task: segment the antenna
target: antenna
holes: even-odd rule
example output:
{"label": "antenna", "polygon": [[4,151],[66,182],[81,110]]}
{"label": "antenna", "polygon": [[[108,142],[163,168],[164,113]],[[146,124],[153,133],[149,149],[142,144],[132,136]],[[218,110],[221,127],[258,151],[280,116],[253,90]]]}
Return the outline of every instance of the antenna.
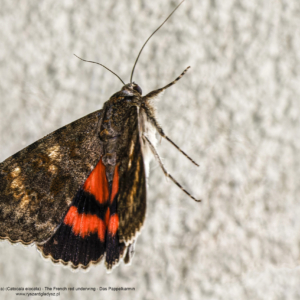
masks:
{"label": "antenna", "polygon": [[83,61],[97,64],[103,67],[112,73],[117,77],[119,78],[119,79],[123,84],[124,85],[125,85],[124,81],[115,73],[111,70],[105,66],[99,63],[93,61],[89,61],[81,58],[79,57],[75,54],[73,55],[75,56],[79,59]]}
{"label": "antenna", "polygon": [[137,57],[133,67],[130,79],[130,83],[132,83],[132,80],[135,68],[138,61],[141,53],[147,43],[154,34],[163,26],[172,15],[185,0],[184,0],[181,2],[180,3],[165,20],[150,36],[146,41],[142,47]]}

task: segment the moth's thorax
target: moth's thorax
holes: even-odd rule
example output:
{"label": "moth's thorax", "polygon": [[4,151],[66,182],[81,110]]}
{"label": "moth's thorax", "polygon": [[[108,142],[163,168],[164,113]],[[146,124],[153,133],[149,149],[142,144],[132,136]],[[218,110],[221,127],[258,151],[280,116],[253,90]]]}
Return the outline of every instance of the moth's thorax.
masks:
{"label": "moth's thorax", "polygon": [[113,95],[105,104],[104,116],[102,122],[100,130],[100,137],[103,142],[106,142],[115,137],[121,135],[124,128],[124,120],[132,107],[140,107],[142,103],[142,99],[141,95],[137,92],[131,89],[127,89],[125,85],[122,90]]}
{"label": "moth's thorax", "polygon": [[141,107],[142,103],[142,97],[140,93],[133,89],[132,85],[129,84],[124,86],[121,90],[113,95],[104,105],[104,114],[99,133],[100,139],[103,144],[103,150],[104,154],[101,159],[106,167],[107,180],[112,181],[113,172],[115,167],[121,160],[124,155],[125,150],[128,146],[129,136],[133,133],[129,131],[134,125],[129,123],[138,122],[138,120],[134,120],[128,116],[133,111],[133,107]]}

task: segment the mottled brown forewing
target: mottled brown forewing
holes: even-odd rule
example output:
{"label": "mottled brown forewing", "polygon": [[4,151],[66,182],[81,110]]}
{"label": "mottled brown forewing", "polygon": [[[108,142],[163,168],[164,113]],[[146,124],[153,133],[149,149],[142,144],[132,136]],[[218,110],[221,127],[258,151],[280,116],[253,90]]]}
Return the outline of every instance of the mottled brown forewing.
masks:
{"label": "mottled brown forewing", "polygon": [[118,234],[119,233],[119,241],[127,244],[134,239],[135,235],[139,232],[144,222],[146,211],[146,180],[142,149],[142,143],[139,128],[139,109],[136,107],[132,107],[130,111],[129,115],[124,124],[124,133],[123,135],[127,142],[124,153],[120,160],[120,170],[119,191],[117,200],[118,206],[118,210],[120,221]]}
{"label": "mottled brown forewing", "polygon": [[63,217],[75,194],[85,181],[91,171],[100,159],[103,150],[98,135],[99,127],[102,116],[102,109],[80,119],[48,135],[0,163],[0,239],[8,239],[12,242],[21,242],[26,245],[33,242],[42,243],[52,236]]}

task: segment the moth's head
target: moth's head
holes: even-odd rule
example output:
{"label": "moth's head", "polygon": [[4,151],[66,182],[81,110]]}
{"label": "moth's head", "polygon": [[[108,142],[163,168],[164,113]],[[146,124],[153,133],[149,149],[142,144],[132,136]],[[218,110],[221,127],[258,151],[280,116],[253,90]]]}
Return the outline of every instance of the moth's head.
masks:
{"label": "moth's head", "polygon": [[130,83],[129,83],[125,85],[124,85],[121,91],[125,92],[126,94],[134,96],[133,95],[141,96],[142,94],[142,90],[140,86],[134,82]]}

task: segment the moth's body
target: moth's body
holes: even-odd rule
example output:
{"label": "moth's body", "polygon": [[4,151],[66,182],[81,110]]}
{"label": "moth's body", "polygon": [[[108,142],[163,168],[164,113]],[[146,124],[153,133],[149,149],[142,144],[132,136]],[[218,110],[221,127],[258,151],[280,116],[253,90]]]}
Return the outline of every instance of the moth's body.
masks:
{"label": "moth's body", "polygon": [[[149,168],[149,158],[145,158],[144,153],[149,154],[148,145],[143,136],[148,133],[152,127],[149,118],[154,117],[153,108],[141,94],[141,89],[135,84],[127,84],[120,91],[114,94],[104,105],[95,132],[100,146],[98,150],[100,155],[98,163],[74,198],[72,204],[55,234],[45,243],[38,247],[45,257],[50,257],[54,262],[58,261],[69,264],[74,268],[80,267],[84,268],[88,267],[90,262],[98,262],[94,259],[90,260],[88,256],[80,258],[66,256],[60,248],[63,239],[66,231],[71,230],[72,235],[80,235],[83,239],[82,244],[87,243],[86,235],[93,232],[98,232],[98,237],[94,237],[95,242],[102,241],[98,246],[101,258],[106,251],[106,267],[109,269],[118,264],[123,256],[125,263],[129,263],[134,253],[134,245],[144,222],[146,211],[146,173]],[[98,229],[91,232],[89,225],[85,225],[88,221],[87,216],[95,214],[103,223]],[[83,229],[76,225],[75,218],[82,218]],[[73,247],[74,236],[70,242]],[[146,112],[152,112],[149,117]],[[156,136],[152,134],[152,139]],[[103,192],[99,192],[99,187]],[[93,207],[92,211],[89,207]]]}
{"label": "moth's body", "polygon": [[154,107],[149,103],[144,101],[139,87],[140,92],[134,89],[138,85],[132,84],[128,84],[123,87],[122,90],[114,94],[104,105],[104,114],[103,119],[100,125],[100,139],[103,143],[103,155],[102,160],[106,168],[106,174],[109,182],[112,182],[114,169],[117,164],[121,164],[119,172],[122,173],[124,169],[121,163],[123,159],[123,165],[131,164],[134,157],[129,152],[129,157],[124,155],[128,140],[128,132],[127,127],[124,121],[129,113],[132,107],[136,107],[139,113],[138,122],[140,133],[141,144],[143,149],[144,164],[146,169],[146,175],[149,175],[149,164],[151,156],[148,145],[147,144],[142,137],[144,134],[150,137],[151,141],[154,145],[156,144],[155,131],[145,111],[145,106],[150,111],[154,112]]}
{"label": "moth's body", "polygon": [[165,174],[187,194],[196,201],[165,169],[155,148],[155,132],[159,134],[170,142],[189,159],[196,164],[165,135],[155,117],[151,100],[178,81],[186,72],[188,67],[179,77],[165,87],[155,90],[144,96],[140,87],[132,81],[127,85],[119,78],[125,86],[105,103],[103,108],[57,130],[8,158],[0,164],[0,239],[7,239],[13,243],[19,242],[26,245],[34,243],[45,258],[50,258],[53,262],[71,266],[75,269],[80,268],[85,269],[103,259],[108,270],[115,266],[123,259],[125,263],[130,263],[134,250],[134,245],[145,220],[146,210],[146,189],[151,153],[155,156]]}
{"label": "moth's body", "polygon": [[181,189],[189,195],[165,170],[155,149],[155,132],[168,139],[156,120],[151,100],[156,97],[168,87],[176,83],[185,73],[187,68],[179,77],[167,86],[142,96],[140,87],[135,84],[127,84],[104,104],[103,108],[52,133],[17,153],[0,164],[0,239],[7,239],[13,243],[18,242],[25,244],[35,243],[45,258],[50,258],[53,262],[68,265],[75,269],[80,268],[85,269],[105,258],[105,263],[108,270],[117,265],[123,257],[125,263],[129,263],[134,253],[134,245],[145,220],[146,210],[146,189],[151,153],[157,158],[166,176],[170,177]]}

